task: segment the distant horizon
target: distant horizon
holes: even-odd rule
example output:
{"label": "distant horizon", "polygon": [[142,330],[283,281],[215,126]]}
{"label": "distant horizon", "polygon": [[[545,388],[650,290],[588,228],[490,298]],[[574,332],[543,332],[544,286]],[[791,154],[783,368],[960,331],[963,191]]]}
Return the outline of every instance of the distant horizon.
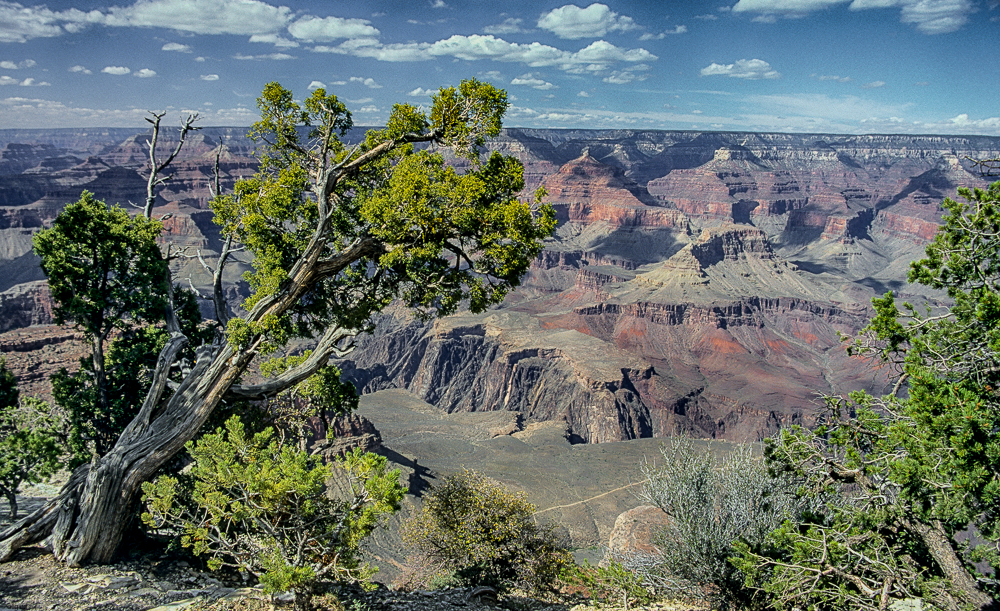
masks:
{"label": "distant horizon", "polygon": [[506,90],[511,101],[507,122],[528,129],[643,129],[709,132],[1000,136],[1000,112],[993,92],[1000,91],[1000,71],[980,68],[977,58],[994,58],[1000,48],[1000,0],[676,0],[670,4],[648,0],[496,2],[485,0],[375,0],[330,4],[312,0],[0,0],[0,128],[141,127],[148,108],[167,109],[169,118],[196,111],[214,126],[246,126],[258,118],[255,102],[266,83],[278,81],[301,100],[320,87],[338,96],[364,125],[384,124],[395,102],[427,108],[435,91],[473,77]]}
{"label": "distant horizon", "polygon": [[[875,132],[853,133],[823,132],[803,132],[770,130],[682,129],[631,127],[602,127],[598,128],[576,127],[540,127],[503,125],[504,130],[524,130],[574,132],[584,131],[601,132],[619,131],[721,134],[768,134],[798,136],[831,136],[856,138],[865,137],[948,138],[985,138],[1000,141],[1000,135],[959,133],[925,133]],[[148,125],[124,126],[98,125],[90,126],[40,127],[0,128],[0,133],[9,132],[42,131],[119,130],[139,133],[150,131],[152,127]],[[249,129],[250,125],[203,125],[196,123],[197,131],[208,129]],[[161,124],[161,136],[169,136],[181,126],[179,121],[174,124],[168,124],[165,117]],[[385,125],[355,125],[351,130],[360,130],[383,129]]]}

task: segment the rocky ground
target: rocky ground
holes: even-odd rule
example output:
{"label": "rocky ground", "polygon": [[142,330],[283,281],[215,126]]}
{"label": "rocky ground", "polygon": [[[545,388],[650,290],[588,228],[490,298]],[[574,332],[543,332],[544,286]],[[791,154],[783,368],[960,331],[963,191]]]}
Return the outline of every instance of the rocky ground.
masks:
{"label": "rocky ground", "polygon": [[[132,555],[112,565],[78,568],[68,568],[56,562],[48,551],[41,548],[27,548],[18,553],[11,561],[0,565],[0,611],[28,610],[65,611],[261,611],[291,607],[291,595],[280,596],[273,601],[259,589],[240,583],[238,577],[207,572],[174,555],[149,551]],[[460,588],[435,591],[401,592],[379,584],[375,590],[366,592],[358,588],[347,588],[315,597],[315,611],[521,611],[596,611],[597,606],[588,602],[567,601],[553,602],[513,596],[498,598],[486,589]],[[700,611],[703,606],[676,602],[658,602],[643,608],[649,611]],[[600,607],[609,611],[617,611],[615,607]]]}

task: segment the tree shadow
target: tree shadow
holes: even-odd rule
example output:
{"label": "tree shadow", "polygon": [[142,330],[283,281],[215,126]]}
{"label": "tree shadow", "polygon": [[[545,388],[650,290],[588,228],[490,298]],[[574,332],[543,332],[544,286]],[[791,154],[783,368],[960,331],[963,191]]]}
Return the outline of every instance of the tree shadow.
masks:
{"label": "tree shadow", "polygon": [[430,481],[436,479],[427,467],[419,465],[416,459],[411,459],[383,445],[376,453],[386,457],[390,461],[410,470],[407,485],[409,494],[418,497],[422,497],[424,493],[433,487]]}

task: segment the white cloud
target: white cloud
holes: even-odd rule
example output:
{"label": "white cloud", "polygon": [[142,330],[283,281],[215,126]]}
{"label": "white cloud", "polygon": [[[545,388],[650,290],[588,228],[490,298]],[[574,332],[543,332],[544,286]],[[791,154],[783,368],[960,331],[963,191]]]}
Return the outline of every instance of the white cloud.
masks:
{"label": "white cloud", "polygon": [[616,31],[622,32],[638,28],[632,18],[614,13],[606,4],[594,3],[584,9],[574,5],[566,5],[543,14],[537,24],[539,28],[552,32],[561,38],[569,39],[592,38],[603,36],[609,32]]}
{"label": "white cloud", "polygon": [[20,62],[6,61],[0,61],[0,68],[10,70],[14,70],[33,67],[38,64],[34,60],[28,59]]}
{"label": "white cloud", "polygon": [[77,9],[70,9],[63,11],[53,11],[43,6],[27,7],[15,2],[0,1],[0,43],[15,42],[23,43],[30,39],[59,36],[69,32],[79,31],[89,23],[100,22],[104,15],[97,11],[84,12]]}
{"label": "white cloud", "polygon": [[315,80],[308,85],[307,90],[312,91],[317,89],[324,88],[325,90],[326,85],[322,82]]}
{"label": "white cloud", "polygon": [[276,34],[255,34],[250,37],[249,42],[254,43],[259,43],[272,44],[279,48],[295,48],[300,46],[298,42],[290,40]]}
{"label": "white cloud", "polygon": [[853,80],[849,77],[843,77],[836,75],[811,75],[815,78],[820,81],[835,81],[841,83],[847,83]]}
{"label": "white cloud", "polygon": [[873,81],[862,85],[862,88],[867,89],[881,88],[887,84],[883,81],[879,80],[877,81]]}
{"label": "white cloud", "polygon": [[[0,98],[0,128],[101,127],[149,127],[144,118],[148,116],[148,108],[117,109],[101,109],[82,107],[71,107],[59,102],[21,97]],[[240,107],[227,109],[197,109],[206,124],[242,126],[249,125],[259,118],[259,113],[254,109]]]}
{"label": "white cloud", "polygon": [[76,65],[68,69],[68,71],[73,73],[92,74],[92,71],[81,65]]}
{"label": "white cloud", "polygon": [[448,8],[448,5],[443,1],[445,0],[433,0],[431,3],[431,7],[437,9]]}
{"label": "white cloud", "polygon": [[582,90],[577,94],[577,97],[589,98],[590,96],[591,95],[587,92]]}
{"label": "white cloud", "polygon": [[559,87],[551,83],[537,77],[533,74],[529,73],[513,79],[510,84],[517,86],[527,86],[539,90],[551,90]]}
{"label": "white cloud", "polygon": [[104,68],[100,72],[113,75],[125,75],[130,73],[131,71],[128,67],[113,66],[108,66]]}
{"label": "white cloud", "polygon": [[483,29],[484,33],[497,35],[523,33],[525,31],[522,27],[523,20],[519,18],[507,18],[502,23],[494,25],[487,26]]}
{"label": "white cloud", "polygon": [[576,53],[569,52],[536,42],[525,44],[511,43],[490,35],[455,36],[432,43],[409,43],[384,45],[375,39],[357,39],[348,41],[336,46],[318,46],[311,48],[315,52],[335,53],[395,62],[408,61],[425,61],[437,57],[453,57],[465,60],[487,60],[522,63],[531,67],[556,67],[572,73],[601,72],[620,62],[635,63],[657,60],[657,56],[642,48],[624,49],[602,40],[596,41]]}
{"label": "white cloud", "polygon": [[636,81],[642,81],[649,77],[645,75],[638,75],[632,71],[613,71],[610,75],[601,80],[605,82],[613,84],[627,84]]}
{"label": "white cloud", "polygon": [[429,97],[435,94],[436,91],[426,89],[419,87],[407,93],[408,96],[415,97]]}
{"label": "white cloud", "polygon": [[877,9],[900,8],[900,22],[914,25],[918,31],[928,34],[935,34],[952,32],[957,30],[967,23],[968,16],[977,9],[971,0],[739,0],[732,8],[733,12],[758,13],[772,21],[775,15],[790,17],[800,17],[812,12],[825,9],[850,2],[849,9],[856,11]]}
{"label": "white cloud", "polygon": [[271,5],[257,0],[139,0],[130,6],[111,7],[104,19],[105,25],[140,27],[158,27],[199,34],[229,34],[246,35],[276,33],[289,22],[292,12],[288,7]]}
{"label": "white cloud", "polygon": [[33,78],[29,77],[21,81],[6,75],[0,76],[0,86],[5,85],[16,85],[26,87],[50,86],[50,83],[42,81],[43,82],[38,82]]}
{"label": "white cloud", "polygon": [[640,36],[640,41],[655,40],[661,40],[665,38],[669,35],[677,35],[687,33],[688,30],[686,26],[682,25],[677,25],[674,29],[665,31],[658,34],[646,33]]}
{"label": "white cloud", "polygon": [[360,108],[355,112],[364,113],[374,113],[379,112],[379,108],[373,105],[369,105]]}
{"label": "white cloud", "polygon": [[741,59],[734,63],[725,65],[713,63],[699,72],[703,76],[725,76],[750,80],[769,79],[775,79],[780,78],[781,74],[772,69],[768,62],[758,59],[750,59],[752,60]]}
{"label": "white cloud", "polygon": [[206,60],[206,58],[202,56],[198,56],[200,57],[196,57],[195,60],[197,62],[205,62]]}
{"label": "white cloud", "polygon": [[718,19],[718,16],[717,16],[713,14],[703,14],[701,15],[697,15],[694,17],[695,19],[713,21]]}
{"label": "white cloud", "polygon": [[204,81],[215,81],[219,80],[219,75],[215,74],[203,74],[205,75],[200,75],[200,79]]}
{"label": "white cloud", "polygon": [[293,37],[309,42],[331,42],[335,40],[371,37],[376,37],[380,35],[379,30],[372,26],[370,21],[359,19],[347,19],[336,17],[321,17],[306,16],[289,25],[287,29]]}
{"label": "white cloud", "polygon": [[141,78],[148,78],[156,76],[156,72],[148,68],[144,68],[135,72],[134,76]]}
{"label": "white cloud", "polygon": [[349,81],[354,83],[358,83],[362,84],[367,87],[372,89],[376,89],[383,88],[375,80],[371,78],[357,77],[350,77]]}
{"label": "white cloud", "polygon": [[1000,117],[995,117],[979,120],[970,120],[968,113],[963,113],[949,120],[950,123],[959,128],[973,128],[979,130],[992,130],[996,133],[1000,133]]}
{"label": "white cloud", "polygon": [[186,45],[174,42],[164,44],[161,48],[161,50],[166,51],[171,51],[187,53],[192,53],[192,48],[188,45]]}
{"label": "white cloud", "polygon": [[232,59],[243,60],[279,60],[277,61],[294,59],[295,57],[291,55],[283,53],[273,53],[269,54],[251,55],[240,54],[234,55]]}

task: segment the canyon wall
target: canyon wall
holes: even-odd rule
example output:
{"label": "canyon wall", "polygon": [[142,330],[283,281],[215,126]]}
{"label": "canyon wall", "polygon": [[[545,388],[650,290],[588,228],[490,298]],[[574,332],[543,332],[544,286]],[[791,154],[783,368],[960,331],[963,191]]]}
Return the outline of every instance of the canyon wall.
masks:
{"label": "canyon wall", "polygon": [[[363,392],[403,387],[445,412],[515,410],[525,422],[564,421],[573,441],[594,443],[685,432],[699,437],[758,439],[789,423],[813,423],[818,415],[818,395],[864,388],[878,393],[886,382],[865,362],[847,356],[839,337],[859,332],[870,315],[870,298],[891,289],[909,300],[934,302],[942,298],[904,283],[908,262],[921,256],[941,217],[940,202],[960,188],[988,185],[967,159],[1000,156],[1000,139],[987,137],[861,136],[610,130],[606,131],[507,129],[487,146],[523,161],[528,191],[544,186],[560,224],[519,288],[500,307],[480,316],[462,314],[425,324],[394,309],[340,366]],[[51,305],[30,239],[85,188],[111,204],[144,201],[145,134],[130,130],[0,130],[0,349],[44,395],[43,371],[74,361],[80,337],[51,327]],[[199,130],[170,171],[171,180],[158,196],[155,216],[164,218],[164,241],[211,259],[220,248],[219,229],[211,220],[208,189],[218,147],[223,190],[255,171],[254,146],[238,127]],[[176,276],[207,294],[211,280],[194,257],[175,261]],[[234,304],[246,290],[240,278],[248,263],[244,257],[229,269],[227,279]],[[173,129],[163,133],[164,150],[172,147]]]}

